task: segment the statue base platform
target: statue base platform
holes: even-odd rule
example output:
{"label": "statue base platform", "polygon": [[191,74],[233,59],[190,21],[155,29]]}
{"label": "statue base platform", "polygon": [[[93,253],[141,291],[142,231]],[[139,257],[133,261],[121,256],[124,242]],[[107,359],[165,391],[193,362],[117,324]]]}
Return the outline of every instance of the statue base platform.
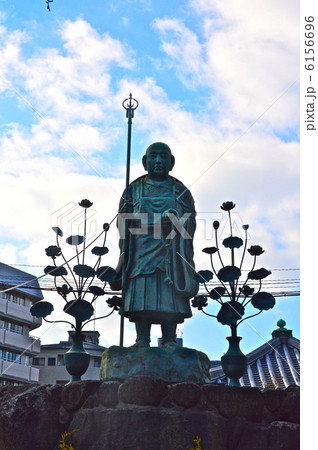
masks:
{"label": "statue base platform", "polygon": [[[28,384],[17,386],[8,385],[0,386],[0,450],[61,450],[61,433],[70,433],[64,448],[80,450],[94,449],[103,450],[187,450],[196,448],[220,450],[297,450],[301,448],[299,436],[299,408],[300,390],[298,386],[290,386],[286,389],[262,390],[255,387],[237,387],[227,386],[221,383],[197,383],[187,382],[170,384],[158,378],[146,376],[129,377],[125,382],[89,380],[71,383],[65,386],[40,385]],[[195,445],[197,435],[201,440],[201,446]],[[317,389],[313,386],[311,390],[313,397]],[[313,426],[309,431],[314,435],[315,430]]]}
{"label": "statue base platform", "polygon": [[210,382],[210,374],[209,376],[210,362],[208,356],[202,352],[192,349],[182,347],[168,348],[151,347],[145,348],[112,346],[103,353],[100,372],[100,379],[103,380],[121,381],[136,375],[146,375],[160,378],[170,383],[181,382],[188,382],[205,383]]}

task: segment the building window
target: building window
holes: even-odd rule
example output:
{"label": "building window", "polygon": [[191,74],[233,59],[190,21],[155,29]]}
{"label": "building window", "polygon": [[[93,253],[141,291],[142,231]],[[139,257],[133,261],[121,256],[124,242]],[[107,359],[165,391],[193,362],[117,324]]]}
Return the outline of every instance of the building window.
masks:
{"label": "building window", "polygon": [[64,366],[64,356],[63,354],[59,354],[58,356],[57,354],[57,365],[60,366]]}
{"label": "building window", "polygon": [[23,334],[23,326],[13,322],[11,322],[9,330],[15,333],[22,334]]}
{"label": "building window", "polygon": [[24,295],[10,292],[7,292],[2,294],[2,298],[4,298],[14,303],[20,304],[21,305],[26,306],[26,300]]}
{"label": "building window", "polygon": [[35,366],[44,366],[45,364],[45,358],[43,357],[34,357],[32,363]]}
{"label": "building window", "polygon": [[56,358],[54,357],[49,357],[48,360],[48,366],[55,366],[56,364]]}
{"label": "building window", "polygon": [[99,368],[101,365],[101,357],[94,357],[94,367],[95,367]]}
{"label": "building window", "polygon": [[0,359],[2,359],[10,362],[14,362],[18,364],[21,364],[21,354],[14,352],[9,351],[2,349],[0,349]]}
{"label": "building window", "polygon": [[23,335],[23,326],[15,322],[7,320],[1,319],[0,322],[0,328],[3,328],[9,331]]}

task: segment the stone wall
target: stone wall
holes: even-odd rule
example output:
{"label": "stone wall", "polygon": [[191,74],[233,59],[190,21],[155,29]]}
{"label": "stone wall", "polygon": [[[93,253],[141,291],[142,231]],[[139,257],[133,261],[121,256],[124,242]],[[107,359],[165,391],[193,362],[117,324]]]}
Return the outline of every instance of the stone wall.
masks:
{"label": "stone wall", "polygon": [[85,381],[73,383],[63,387],[58,385],[26,386],[11,387],[4,386],[0,388],[0,450],[57,450],[62,432],[76,430],[66,441],[71,442],[75,450],[189,450],[197,447],[193,441],[198,435],[201,439],[202,450],[288,450],[299,449],[299,388],[294,386],[284,390],[269,390],[262,392],[256,388],[231,387],[221,384],[200,384],[189,382],[170,384],[159,378],[147,376],[134,376],[122,383],[115,381]]}

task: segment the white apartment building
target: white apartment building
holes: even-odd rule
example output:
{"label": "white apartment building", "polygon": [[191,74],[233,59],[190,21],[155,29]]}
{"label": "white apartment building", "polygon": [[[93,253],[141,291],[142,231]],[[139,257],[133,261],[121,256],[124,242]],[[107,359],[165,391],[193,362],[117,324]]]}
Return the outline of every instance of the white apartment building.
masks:
{"label": "white apartment building", "polygon": [[9,384],[17,385],[29,383],[39,383],[39,368],[31,366],[32,360],[40,351],[40,341],[28,334],[33,330],[41,326],[42,320],[31,315],[30,310],[30,306],[34,303],[44,298],[37,280],[32,281],[30,284],[16,288],[7,292],[1,292],[35,278],[35,276],[0,262],[0,385]]}
{"label": "white apartment building", "polygon": [[[69,382],[71,377],[66,370],[64,363],[64,355],[71,347],[71,343],[70,339],[67,341],[61,341],[57,343],[41,345],[41,350],[40,354],[33,358],[33,366],[37,366],[40,371],[39,380],[40,384],[59,384],[63,385]],[[82,331],[85,336],[85,340],[83,344],[84,348],[90,355],[90,363],[86,373],[82,376],[82,380],[99,380],[99,376],[102,354],[106,348],[99,345],[99,331]]]}

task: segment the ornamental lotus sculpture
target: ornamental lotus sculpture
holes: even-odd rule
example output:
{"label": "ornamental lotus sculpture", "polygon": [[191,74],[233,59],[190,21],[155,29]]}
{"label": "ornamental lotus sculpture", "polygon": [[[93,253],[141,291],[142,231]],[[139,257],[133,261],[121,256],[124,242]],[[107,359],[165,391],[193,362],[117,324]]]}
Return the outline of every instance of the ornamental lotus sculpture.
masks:
{"label": "ornamental lotus sculpture", "polygon": [[[66,237],[66,243],[75,248],[75,256],[67,260],[60,246],[60,241],[63,236],[63,231],[58,227],[52,228],[56,235],[56,245],[51,245],[45,249],[46,255],[52,259],[52,265],[45,266],[44,273],[53,277],[56,291],[63,299],[65,303],[63,311],[75,319],[75,324],[65,320],[50,321],[46,317],[51,314],[54,308],[50,302],[42,301],[33,304],[30,309],[31,315],[41,318],[50,323],[68,323],[74,331],[71,335],[72,347],[64,356],[66,368],[72,376],[72,381],[80,380],[82,375],[87,369],[89,362],[89,356],[82,347],[85,336],[82,332],[84,326],[90,322],[110,316],[115,311],[119,311],[121,306],[121,298],[116,296],[108,299],[106,303],[113,310],[108,314],[94,318],[94,304],[96,300],[106,294],[105,290],[107,283],[113,281],[117,272],[111,267],[101,265],[101,258],[109,252],[105,244],[109,225],[104,223],[102,232],[88,245],[86,239],[87,209],[92,206],[91,201],[84,199],[79,204],[84,210],[84,234]],[[86,251],[96,240],[103,236],[102,246],[94,246],[90,252],[98,258],[93,266],[85,264]],[[85,364],[80,361],[79,354],[84,354]],[[76,263],[72,268],[70,262],[75,259]],[[62,259],[61,263],[57,264],[57,258]],[[72,284],[66,277],[68,276],[72,279]],[[71,362],[72,357],[76,362]],[[62,280],[59,285],[58,280]]]}
{"label": "ornamental lotus sculpture", "polygon": [[[239,349],[239,342],[242,338],[237,336],[237,327],[244,321],[274,307],[275,299],[272,294],[262,290],[262,281],[272,273],[264,268],[255,269],[257,258],[265,251],[258,245],[253,245],[247,249],[247,231],[250,225],[242,225],[245,233],[245,240],[233,235],[231,212],[236,206],[233,202],[228,201],[221,204],[221,209],[228,213],[230,232],[230,236],[224,239],[222,243],[224,247],[230,251],[230,258],[231,264],[225,266],[219,249],[218,230],[220,225],[218,221],[213,221],[213,227],[215,231],[215,240],[216,246],[204,248],[203,252],[210,255],[211,270],[200,270],[194,275],[194,279],[205,287],[206,294],[196,296],[192,301],[192,306],[197,308],[207,315],[215,318],[223,325],[228,325],[231,330],[231,336],[227,338],[230,345],[228,352],[221,358],[223,370],[230,380],[230,385],[240,385],[239,380],[246,370],[246,358]],[[243,263],[247,252],[253,257],[251,268],[244,282],[240,282]],[[219,312],[215,315],[207,313],[204,309],[210,299],[220,304]],[[246,308],[250,304],[258,311],[245,317]],[[210,290],[206,284],[215,277],[217,285]],[[236,258],[235,252],[241,248],[240,258]],[[239,368],[234,370],[236,364]],[[221,267],[216,269],[216,264]]]}

